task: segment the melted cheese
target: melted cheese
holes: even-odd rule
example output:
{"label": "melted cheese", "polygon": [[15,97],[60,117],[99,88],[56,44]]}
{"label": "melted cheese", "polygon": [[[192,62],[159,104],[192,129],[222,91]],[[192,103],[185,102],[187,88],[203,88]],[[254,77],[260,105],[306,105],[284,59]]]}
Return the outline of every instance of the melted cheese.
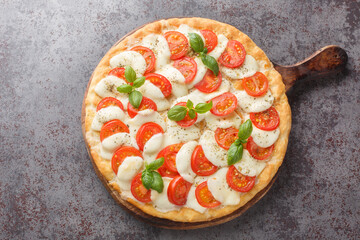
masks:
{"label": "melted cheese", "polygon": [[255,73],[259,71],[259,66],[255,59],[251,56],[250,55],[246,55],[244,63],[239,67],[235,68],[230,68],[224,67],[221,69],[224,74],[229,77],[233,79],[241,79],[247,77],[253,76]]}
{"label": "melted cheese", "polygon": [[110,59],[110,68],[131,66],[136,73],[137,77],[141,76],[145,73],[146,69],[146,62],[144,58],[140,53],[133,51],[124,51]]}
{"label": "melted cheese", "polygon": [[160,69],[164,66],[168,64],[170,61],[170,55],[171,55],[169,47],[167,42],[165,38],[161,35],[153,34],[151,34],[147,36],[142,40],[142,46],[143,46],[147,47],[153,51],[156,59],[155,65],[156,69]]}
{"label": "melted cheese", "polygon": [[124,80],[119,78],[111,75],[104,78],[96,85],[94,91],[95,89],[96,94],[103,98],[108,97],[112,97],[116,98],[121,101],[125,109],[127,108],[128,101],[128,94],[117,92],[117,87],[121,85],[126,83]]}
{"label": "melted cheese", "polygon": [[221,34],[219,35],[218,36],[218,43],[216,47],[209,53],[207,54],[213,57],[217,60],[221,55],[224,51],[226,47],[229,40],[223,35]]}
{"label": "melted cheese", "polygon": [[200,129],[194,125],[184,128],[180,126],[175,122],[168,119],[167,120],[167,132],[165,133],[166,137],[166,140],[168,145],[182,142],[187,142],[189,141],[198,139],[200,137],[201,133]]}
{"label": "melted cheese", "polygon": [[173,204],[169,202],[167,195],[167,192],[169,184],[172,179],[171,178],[163,177],[164,187],[162,193],[158,193],[157,191],[153,190],[151,190],[151,199],[155,208],[159,211],[162,212],[166,212],[180,209],[180,207]]}
{"label": "melted cheese", "polygon": [[227,166],[227,151],[219,146],[216,141],[215,139],[214,132],[207,130],[201,135],[201,137],[199,143],[202,147],[205,155],[208,160],[213,164],[217,166],[222,167]]}
{"label": "melted cheese", "polygon": [[120,146],[128,144],[131,142],[131,137],[129,133],[121,132],[114,134],[106,138],[102,141],[102,147],[107,150],[109,151],[113,151],[120,147]]}
{"label": "melted cheese", "polygon": [[188,84],[188,88],[192,88],[203,79],[204,76],[207,71],[207,67],[203,64],[202,60],[198,57],[195,57],[194,59],[197,65],[197,72],[192,82]]}
{"label": "melted cheese", "polygon": [[258,176],[266,166],[266,162],[264,161],[257,160],[252,157],[247,150],[244,150],[243,153],[242,159],[237,163],[233,165],[243,174],[249,176]]}
{"label": "melted cheese", "polygon": [[277,128],[274,130],[270,131],[266,131],[259,129],[254,125],[253,126],[253,130],[251,136],[252,136],[255,143],[260,147],[265,148],[269,147],[274,144],[277,140],[280,134],[280,132],[279,128]]}
{"label": "melted cheese", "polygon": [[191,141],[184,144],[179,151],[176,156],[176,167],[180,175],[187,181],[193,184],[194,178],[197,175],[192,171],[191,164],[191,157],[194,150],[197,145],[197,141]]}
{"label": "melted cheese", "polygon": [[121,189],[126,191],[130,190],[131,186],[131,182],[132,180],[136,175],[143,167],[143,160],[141,157],[135,156],[131,156],[133,157],[126,157],[120,166],[119,166],[117,175],[116,179],[116,183],[120,186]]}
{"label": "melted cheese", "polygon": [[188,94],[188,89],[185,83],[185,79],[184,77],[179,70],[175,68],[171,65],[166,65],[161,69],[155,72],[162,75],[168,79],[171,82],[172,86],[172,94],[176,97],[180,97]]}
{"label": "melted cheese", "polygon": [[241,111],[243,111],[247,113],[254,112],[261,112],[266,110],[271,107],[274,101],[274,98],[269,90],[262,96],[258,97],[254,97],[247,94],[246,91],[242,90],[243,91],[237,91],[231,92],[237,97],[238,103],[238,107],[239,107]]}
{"label": "melted cheese", "polygon": [[157,110],[159,111],[163,111],[169,109],[170,105],[169,101],[167,100],[159,88],[153,84],[149,81],[145,81],[145,83],[139,88],[138,89],[143,95],[144,96],[149,98],[153,100],[157,106]]}
{"label": "melted cheese", "polygon": [[159,133],[154,135],[145,143],[144,148],[144,154],[151,154],[157,152],[158,152],[159,149],[161,149],[163,143],[164,135],[163,133]]}
{"label": "melted cheese", "polygon": [[225,116],[218,116],[214,115],[210,112],[209,112],[205,114],[204,113],[207,126],[210,130],[214,131],[218,128],[222,128],[225,129],[230,127],[234,127],[237,129],[238,129],[242,121],[241,117],[235,112],[232,113]]}
{"label": "melted cheese", "polygon": [[193,209],[198,212],[203,213],[204,213],[207,209],[201,206],[198,202],[196,198],[195,193],[196,188],[193,184],[193,187],[192,185],[188,194],[187,201],[185,206],[189,208]]}
{"label": "melted cheese", "polygon": [[97,111],[92,123],[91,128],[95,131],[100,131],[103,124],[111,120],[118,119],[122,120],[124,117],[124,113],[119,107],[115,106],[108,106],[110,107],[103,108],[98,111]]}

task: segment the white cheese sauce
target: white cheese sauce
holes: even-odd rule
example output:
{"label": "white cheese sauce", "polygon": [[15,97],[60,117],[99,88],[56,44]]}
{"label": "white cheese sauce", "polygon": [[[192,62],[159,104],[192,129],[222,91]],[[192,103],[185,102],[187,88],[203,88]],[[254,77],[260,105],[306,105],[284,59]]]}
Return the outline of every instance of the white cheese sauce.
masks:
{"label": "white cheese sauce", "polygon": [[263,170],[266,166],[266,162],[265,161],[257,160],[251,156],[249,152],[245,149],[243,152],[243,155],[241,160],[235,164],[233,165],[243,174],[249,176],[258,176]]}
{"label": "white cheese sauce", "polygon": [[146,62],[143,56],[139,53],[135,51],[124,51],[110,59],[110,66],[111,68],[122,67],[131,66],[136,73],[137,77],[141,76],[145,73],[146,69]]}
{"label": "white cheese sauce", "polygon": [[224,74],[229,77],[233,79],[241,79],[247,77],[253,76],[255,73],[259,71],[259,66],[257,62],[252,56],[248,55],[246,55],[244,63],[239,67],[235,68],[231,68],[223,67],[221,69]]}
{"label": "white cheese sauce", "polygon": [[117,106],[108,106],[110,107],[103,108],[96,112],[96,114],[92,122],[91,128],[95,131],[100,131],[103,124],[111,120],[117,119],[121,120],[124,119],[125,116],[123,110],[121,109]]}
{"label": "white cheese sauce", "polygon": [[266,110],[271,107],[274,101],[274,97],[272,95],[270,90],[269,90],[262,96],[258,97],[254,97],[247,94],[245,90],[238,90],[236,91],[232,91],[233,94],[237,97],[238,103],[238,109],[239,107],[241,111],[248,113],[253,112],[261,112]]}
{"label": "white cheese sauce", "polygon": [[132,156],[130,157],[126,157],[120,166],[119,166],[117,175],[116,180],[116,182],[122,190],[129,191],[131,188],[131,182],[132,180],[136,175],[143,167],[143,159],[140,157],[136,156]]}
{"label": "white cheese sauce", "polygon": [[199,143],[202,147],[205,155],[208,160],[213,164],[216,166],[223,167],[227,166],[227,151],[219,146],[216,141],[215,138],[214,132],[210,131],[211,130],[207,130],[201,135]]}
{"label": "white cheese sauce", "polygon": [[146,47],[152,50],[154,53],[156,60],[155,65],[156,69],[161,69],[163,66],[167,65],[170,61],[170,55],[171,55],[169,47],[167,42],[165,38],[161,35],[153,34],[151,34],[147,36],[142,40],[142,46]]}
{"label": "white cheese sauce", "polygon": [[184,144],[179,151],[176,156],[176,167],[180,175],[187,181],[193,184],[194,178],[197,175],[192,171],[191,164],[191,157],[194,150],[197,145],[198,145],[196,141],[191,141]]}

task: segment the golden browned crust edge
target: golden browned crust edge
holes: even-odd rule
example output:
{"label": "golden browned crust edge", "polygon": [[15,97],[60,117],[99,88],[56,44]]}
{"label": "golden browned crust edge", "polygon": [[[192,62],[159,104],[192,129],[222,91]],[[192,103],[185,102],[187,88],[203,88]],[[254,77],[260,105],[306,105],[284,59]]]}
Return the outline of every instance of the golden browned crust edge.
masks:
{"label": "golden browned crust edge", "polygon": [[[274,176],[281,165],[286,152],[291,125],[291,112],[285,92],[285,87],[282,81],[281,75],[275,70],[266,55],[247,35],[230,25],[209,19],[201,18],[175,18],[171,19],[157,21],[146,25],[121,41],[120,43],[113,47],[108,51],[94,71],[85,101],[85,126],[86,140],[89,145],[92,157],[98,169],[108,181],[112,180],[115,176],[108,161],[101,158],[98,153],[99,149],[99,142],[94,141],[91,136],[92,132],[90,128],[93,119],[95,115],[95,107],[100,100],[93,89],[99,81],[106,76],[110,70],[109,61],[115,55],[133,45],[144,37],[151,33],[160,33],[164,29],[176,28],[181,24],[186,24],[195,29],[210,29],[219,34],[223,34],[229,39],[239,40],[245,47],[247,54],[251,55],[258,61],[263,62],[265,68],[270,68],[265,74],[268,78],[271,91],[275,99],[274,106],[278,111],[280,116],[280,134],[279,138],[275,144],[275,149],[272,157],[267,166],[258,177],[258,182],[252,190],[242,195],[239,205],[228,206],[218,209],[209,209],[206,213],[202,214],[188,208],[183,208],[179,211],[174,211],[163,213],[158,211],[150,204],[142,204],[130,199],[126,199],[131,203],[146,213],[153,216],[181,222],[190,222],[209,221],[229,214],[243,206],[255,196],[259,192],[266,187]],[[119,187],[114,183],[107,183],[111,188],[119,192]]]}

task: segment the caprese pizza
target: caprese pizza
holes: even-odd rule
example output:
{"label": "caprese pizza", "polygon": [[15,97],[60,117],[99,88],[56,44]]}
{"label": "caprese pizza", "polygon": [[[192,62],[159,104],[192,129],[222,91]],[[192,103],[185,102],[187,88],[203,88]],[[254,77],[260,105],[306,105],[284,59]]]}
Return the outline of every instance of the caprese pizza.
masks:
{"label": "caprese pizza", "polygon": [[96,167],[106,180],[111,189],[120,193],[122,198],[148,214],[158,217],[183,222],[207,221],[227,215],[244,205],[269,184],[282,163],[286,151],[291,124],[291,113],[281,76],[275,69],[265,54],[247,35],[230,25],[204,18],[184,18],[157,21],[146,25],[124,39],[108,51],[94,71],[84,102],[85,116],[85,139]]}

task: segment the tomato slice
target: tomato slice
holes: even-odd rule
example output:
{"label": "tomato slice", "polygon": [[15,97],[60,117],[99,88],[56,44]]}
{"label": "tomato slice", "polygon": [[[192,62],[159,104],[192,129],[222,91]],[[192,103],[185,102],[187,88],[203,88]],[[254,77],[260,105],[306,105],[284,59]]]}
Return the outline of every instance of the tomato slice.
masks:
{"label": "tomato slice", "polygon": [[154,54],[152,50],[146,47],[141,46],[137,46],[130,49],[133,51],[135,51],[141,54],[144,58],[146,62],[146,69],[145,74],[153,71],[155,66],[155,63],[156,59]]}
{"label": "tomato slice", "polygon": [[216,34],[212,31],[207,29],[203,30],[200,31],[200,32],[203,36],[205,40],[205,46],[207,49],[208,50],[207,53],[209,53],[216,47],[218,43],[218,39]]}
{"label": "tomato slice", "polygon": [[180,149],[183,145],[183,143],[178,143],[180,144],[173,144],[168,146],[163,149],[158,153],[157,158],[164,157],[164,164],[169,171],[174,172],[178,173],[176,166],[176,155]]}
{"label": "tomato slice", "polygon": [[217,128],[215,132],[215,139],[219,146],[227,150],[229,149],[231,145],[238,137],[238,129],[237,129],[233,127],[230,127],[225,129],[221,128]]}
{"label": "tomato slice", "polygon": [[111,164],[113,170],[116,175],[119,167],[125,159],[127,157],[133,156],[137,156],[142,157],[141,152],[134,148],[135,147],[123,146],[116,150],[112,157]]}
{"label": "tomato slice", "polygon": [[180,58],[184,56],[187,53],[189,45],[188,40],[182,33],[175,31],[169,31],[165,33],[164,36],[168,43],[171,55],[170,58],[171,60],[175,60]]}
{"label": "tomato slice", "polygon": [[262,73],[260,72],[256,72],[253,76],[242,79],[242,86],[249,95],[252,96],[256,97],[264,95],[268,90],[268,80],[266,76]]}
{"label": "tomato slice", "polygon": [[226,92],[212,99],[213,105],[213,106],[210,111],[213,114],[217,116],[223,116],[227,115],[231,113],[236,109],[237,105],[237,99],[235,95],[229,92]]}
{"label": "tomato slice", "polygon": [[178,177],[173,178],[169,184],[167,192],[168,198],[170,202],[176,205],[180,206],[185,204],[186,203],[188,194],[190,190],[192,184],[183,179],[181,176],[176,176]]}
{"label": "tomato slice", "polygon": [[151,202],[151,190],[146,189],[144,185],[142,183],[141,177],[142,173],[138,173],[134,178],[131,183],[131,192],[132,194],[138,201],[146,203]]}
{"label": "tomato slice", "polygon": [[249,152],[251,156],[258,160],[264,160],[268,158],[272,153],[274,149],[274,145],[271,146],[266,148],[259,147],[253,140],[254,139],[250,136],[247,141],[246,148]]}
{"label": "tomato slice", "polygon": [[179,175],[180,174],[176,171],[177,172],[170,171],[164,164],[158,169],[158,173],[159,172],[161,176],[166,177],[173,178]]}
{"label": "tomato slice", "polygon": [[240,66],[244,63],[245,59],[246,53],[244,46],[239,42],[235,40],[230,40],[227,44],[226,48],[220,57],[219,56],[218,62],[219,62],[226,67],[231,68],[235,68]]}
{"label": "tomato slice", "polygon": [[218,206],[222,203],[215,199],[209,190],[207,185],[207,181],[205,181],[198,185],[196,189],[195,190],[195,195],[197,200],[200,205],[206,208],[213,208]]}
{"label": "tomato slice", "polygon": [[105,123],[102,127],[100,133],[100,138],[101,142],[106,138],[110,136],[120,132],[124,132],[129,133],[129,129],[122,121],[118,119],[114,119]]}
{"label": "tomato slice", "polygon": [[112,75],[122,79],[126,80],[125,75],[125,68],[117,67],[113,69],[108,73],[108,75]]}
{"label": "tomato slice", "polygon": [[130,103],[129,101],[128,106],[128,115],[132,118],[134,118],[138,113],[140,111],[148,109],[154,109],[152,110],[157,111],[157,106],[155,102],[148,98],[143,96],[142,101],[140,105],[137,109],[133,107]]}
{"label": "tomato slice", "polygon": [[123,104],[117,99],[112,97],[106,97],[102,99],[97,106],[96,111],[98,111],[103,108],[105,108],[109,106],[117,106],[123,110],[124,110]]}
{"label": "tomato slice", "polygon": [[142,151],[144,147],[146,142],[154,135],[160,133],[164,133],[162,127],[157,124],[153,122],[147,122],[140,127],[136,135],[136,140],[140,150]]}
{"label": "tomato slice", "polygon": [[160,89],[165,97],[167,97],[171,94],[172,90],[172,86],[169,80],[165,77],[159,74],[154,73],[150,73],[145,75],[146,80],[150,80],[149,81]]}
{"label": "tomato slice", "polygon": [[197,145],[192,154],[191,161],[191,167],[193,172],[200,176],[207,176],[211,175],[216,172],[216,171],[218,167],[212,164],[206,157],[203,150],[201,145]]}
{"label": "tomato slice", "polygon": [[193,58],[185,56],[185,57],[182,58],[175,61],[174,60],[173,66],[180,71],[185,78],[185,83],[191,83],[196,75],[197,71],[197,64]]}
{"label": "tomato slice", "polygon": [[[194,114],[196,114],[195,118],[191,119],[188,113],[188,111],[184,119],[176,122],[178,125],[185,128],[190,126],[194,124],[197,120],[197,113]],[[186,102],[180,102],[175,105],[186,106]]]}
{"label": "tomato slice", "polygon": [[243,192],[247,192],[251,190],[254,187],[255,183],[255,176],[252,177],[241,174],[235,167],[236,166],[231,166],[228,171],[226,177],[227,182],[230,187],[236,191]]}
{"label": "tomato slice", "polygon": [[278,113],[276,109],[274,107],[270,107],[270,108],[262,112],[254,113],[250,113],[250,118],[253,124],[258,128],[262,130],[269,131],[274,130],[278,127],[280,122],[280,118]]}
{"label": "tomato slice", "polygon": [[221,84],[222,80],[222,77],[220,71],[217,77],[211,70],[207,70],[202,80],[194,86],[198,89],[198,90],[205,93],[209,93],[213,92],[219,88]]}

